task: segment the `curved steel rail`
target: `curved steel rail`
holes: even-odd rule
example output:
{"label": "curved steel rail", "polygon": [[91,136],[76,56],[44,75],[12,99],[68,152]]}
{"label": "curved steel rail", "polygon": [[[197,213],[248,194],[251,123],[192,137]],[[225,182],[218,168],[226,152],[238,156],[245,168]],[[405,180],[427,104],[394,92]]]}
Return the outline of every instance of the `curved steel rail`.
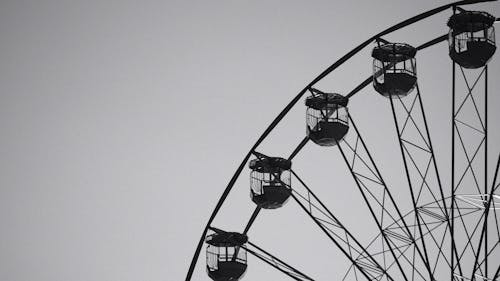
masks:
{"label": "curved steel rail", "polygon": [[[444,5],[433,9],[410,18],[390,27],[368,39],[343,56],[325,70],[314,79],[291,100],[287,105],[270,124],[258,139],[245,156],[226,187],[211,215],[203,231],[186,276],[186,281],[191,280],[192,275],[196,266],[202,246],[209,228],[216,216],[247,162],[256,149],[262,142],[302,97],[306,92],[318,82],[336,69],[371,43],[381,37],[408,26],[453,7],[468,5],[486,2],[494,2],[499,0],[463,0]],[[447,35],[444,35],[427,42],[416,49],[421,50],[446,40]],[[346,96],[349,98],[371,83],[372,78],[371,75]],[[300,151],[307,141],[307,136],[293,152],[289,158],[292,159]],[[259,210],[258,208],[252,217],[255,217]]]}

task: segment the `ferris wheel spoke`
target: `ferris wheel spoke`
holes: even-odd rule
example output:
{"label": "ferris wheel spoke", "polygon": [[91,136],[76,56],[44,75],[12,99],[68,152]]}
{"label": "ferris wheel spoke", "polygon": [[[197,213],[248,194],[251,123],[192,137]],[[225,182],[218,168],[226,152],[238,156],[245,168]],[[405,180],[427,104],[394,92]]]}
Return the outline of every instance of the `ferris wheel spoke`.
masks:
{"label": "ferris wheel spoke", "polygon": [[497,268],[497,271],[496,269],[494,276],[493,274],[493,279],[491,280],[497,280],[498,277],[500,277],[500,264]]}
{"label": "ferris wheel spoke", "polygon": [[[461,175],[461,176],[458,182],[454,188],[454,192],[457,192],[461,186],[464,180],[467,177],[469,170],[472,175],[472,164],[478,155],[483,144],[485,140],[485,138],[483,138],[481,142],[477,147],[474,152],[474,153],[470,159],[468,159],[466,168],[465,169]],[[468,154],[466,157],[469,158]],[[477,192],[477,188],[476,186],[476,190]]]}
{"label": "ferris wheel spoke", "polygon": [[[496,228],[497,239],[500,241],[500,221],[498,216],[497,215],[497,210],[500,209],[500,206],[497,207],[497,203],[493,202],[493,206],[490,206],[490,208],[493,208],[494,219]],[[500,196],[500,195],[496,195],[497,197]]]}
{"label": "ferris wheel spoke", "polygon": [[[491,247],[487,253],[482,259],[482,260],[475,265],[478,269],[485,264],[485,262],[491,257],[489,256],[493,256],[493,253],[496,248],[500,245],[500,241],[496,241],[492,247],[491,245]],[[477,273],[473,274],[476,275],[476,274]],[[494,260],[493,258],[492,260]]]}
{"label": "ferris wheel spoke", "polygon": [[423,151],[424,152],[431,153],[431,151],[410,141],[405,139],[402,140],[402,141],[407,144],[419,149]]}
{"label": "ferris wheel spoke", "polygon": [[[444,229],[443,234],[440,241],[438,242],[432,234],[431,237],[433,241],[437,247],[436,247],[438,250],[438,254],[435,260],[433,268],[433,272],[435,272],[438,267],[440,260],[442,257],[448,267],[451,267],[451,261],[448,260],[445,253],[444,254],[443,247],[446,239],[446,235],[448,231],[448,224],[445,225],[445,231]],[[429,230],[427,224],[425,229]]]}
{"label": "ferris wheel spoke", "polygon": [[[373,264],[375,264],[372,260],[368,263],[357,262],[357,261],[353,259],[353,252],[358,254],[364,251],[357,248],[350,244],[348,239],[340,239],[341,235],[336,232],[345,230],[341,227],[339,227],[333,222],[329,222],[323,219],[319,219],[311,214],[311,209],[308,210],[306,206],[293,194],[291,195],[299,205],[311,218],[330,239],[353,264],[361,273],[368,280],[374,280],[373,271],[380,272],[383,270],[378,270],[379,266]],[[334,226],[336,230],[332,229]]]}
{"label": "ferris wheel spoke", "polygon": [[481,221],[484,216],[484,212],[481,213],[481,217],[478,219],[476,224],[472,230],[470,232],[467,228],[467,225],[464,220],[464,216],[462,215],[461,210],[460,208],[456,208],[457,212],[458,212],[458,216],[463,227],[463,232],[465,233],[467,242],[463,248],[457,260],[458,265],[464,257],[467,252],[467,250],[470,248],[473,256],[479,255],[480,249],[475,249],[472,241],[479,228],[480,224]]}
{"label": "ferris wheel spoke", "polygon": [[[407,262],[408,266],[413,269],[412,270],[412,276],[411,280],[415,280],[416,276],[415,277],[415,273],[419,276],[421,280],[427,280],[427,278],[423,275],[427,275],[425,272],[423,273],[419,270],[415,263],[416,257],[415,252],[416,254],[416,249],[415,245],[408,245],[403,251],[399,251],[398,261],[402,258],[402,259]],[[405,253],[412,248],[413,251],[411,257],[411,259],[406,256]],[[388,267],[392,267],[396,262],[397,261],[393,261]]]}
{"label": "ferris wheel spoke", "polygon": [[455,115],[456,117],[460,112],[460,111],[469,97],[470,101],[471,100],[474,109],[481,126],[483,130],[486,130],[485,121],[481,116],[480,112],[477,105],[476,99],[474,98],[473,91],[480,80],[481,77],[486,74],[487,67],[485,66],[472,85],[473,86],[469,86],[469,83],[463,67],[460,66],[461,72],[463,76],[466,87],[467,87],[468,93],[466,97]]}
{"label": "ferris wheel spoke", "polygon": [[248,245],[243,247],[246,251],[264,262],[295,280],[301,281],[306,280],[314,281],[315,280],[287,263],[253,243],[248,240]]}
{"label": "ferris wheel spoke", "polygon": [[478,153],[486,142],[486,137],[483,137],[481,141],[475,150],[474,153],[473,157],[471,158],[467,152],[466,146],[463,138],[458,127],[455,126],[456,128],[457,135],[467,161],[467,165],[466,169],[462,175],[462,177],[457,186],[455,190],[457,190],[460,185],[467,174],[468,170],[470,173],[474,182],[476,190],[478,194],[482,194],[480,184],[478,180],[478,176],[475,174],[477,173],[474,169],[473,165],[473,161],[475,160]]}
{"label": "ferris wheel spoke", "polygon": [[[410,106],[405,105],[402,97],[397,96],[390,99],[391,107],[400,142],[404,163],[411,162],[413,166],[413,170],[426,188],[425,196],[422,199],[422,190],[419,188],[419,194],[416,198],[416,205],[419,206],[421,201],[436,201],[439,196],[443,201],[444,195],[442,189],[439,172],[435,163],[435,158],[424,109],[418,84],[416,84],[416,90]],[[410,177],[412,171],[406,163],[405,170],[408,168],[408,173],[407,177],[410,185],[415,185],[417,179]],[[408,120],[409,120],[413,129],[413,134],[409,131],[407,132],[403,129],[407,128]],[[398,109],[403,112],[403,117],[397,113]],[[447,216],[445,207],[443,205],[443,214]],[[393,102],[394,98],[398,100],[398,105]],[[410,148],[408,145],[417,149],[416,151]],[[437,191],[440,195],[436,195]]]}
{"label": "ferris wheel spoke", "polygon": [[[452,221],[445,202],[445,196],[443,187],[441,181],[440,173],[438,168],[430,134],[419,85],[417,84],[413,99],[406,103],[403,101],[403,97],[397,96],[389,99],[398,138],[400,145],[402,158],[414,208],[417,215],[418,225],[425,225],[427,223],[426,218],[418,213],[426,209],[420,208],[421,202],[430,201],[436,202],[442,218],[448,223],[447,230],[452,234]],[[441,253],[431,261],[428,254],[426,255],[430,263],[436,264],[439,260]],[[422,246],[427,254],[431,250],[426,247],[424,240],[422,240]],[[458,256],[458,252],[452,248],[454,255]],[[410,127],[414,131],[409,131]],[[419,226],[419,231],[421,231],[421,226]],[[421,187],[416,189],[417,185]],[[394,100],[398,100],[397,104]],[[454,236],[451,236],[452,241]]]}
{"label": "ferris wheel spoke", "polygon": [[[425,145],[421,145],[428,148],[423,150],[430,152],[430,145],[428,142],[428,135],[426,138],[422,132],[422,128],[420,128],[421,124],[414,120],[417,118],[413,115],[417,115],[414,110],[418,100],[419,92],[417,88],[417,93],[414,98],[412,104],[408,107],[403,101],[401,97],[397,96],[395,97],[399,102],[399,104],[404,111],[406,116],[404,121],[398,134],[403,136],[406,129],[409,123],[413,125],[420,138],[418,139]],[[391,100],[395,98],[392,96]],[[415,143],[418,141],[416,139]],[[422,110],[422,114],[424,114]]]}
{"label": "ferris wheel spoke", "polygon": [[[485,247],[485,256],[483,262],[480,264],[478,264],[479,253],[481,252],[481,247],[487,233],[488,216],[491,210],[492,202],[495,203],[495,192],[498,187],[497,183],[498,179],[498,175],[500,168],[500,156],[499,154],[497,162],[491,190],[489,194],[487,202],[484,209],[484,218],[483,222],[481,235],[479,240],[478,251],[475,257],[473,265],[472,278],[477,270],[479,269],[483,263],[487,262],[487,258],[500,241],[500,234],[499,237],[499,241],[496,242],[489,253],[486,253],[487,249],[487,244]],[[497,230],[498,232],[498,221],[496,217],[496,211],[497,210],[493,209]]]}
{"label": "ferris wheel spoke", "polygon": [[[416,250],[415,243],[409,243],[409,242],[402,244],[398,245],[392,244],[394,245],[386,245],[385,241],[381,240],[381,242],[388,247],[392,248],[397,254],[397,260],[387,261],[385,259],[391,251],[388,248],[380,252],[371,253],[374,256],[383,256],[385,264],[384,268],[389,270],[397,264],[397,261],[401,262],[405,262],[405,268],[411,268],[413,274],[417,274],[421,280],[427,280],[424,275],[426,275],[420,271],[416,265]],[[407,253],[411,248],[413,251],[410,255]],[[380,239],[380,233],[374,240]],[[415,280],[416,276],[412,276],[411,280]],[[433,231],[435,229],[429,229],[429,232]],[[364,257],[358,257],[358,259],[362,259]],[[435,227],[436,229],[439,225]],[[370,245],[374,244],[372,242]]]}
{"label": "ferris wheel spoke", "polygon": [[376,279],[378,275],[382,275],[386,276],[391,280],[395,281],[389,274],[369,252],[360,243],[352,234],[338,219],[319,199],[293,169],[292,173],[305,190],[304,194],[299,193],[296,186],[292,191],[292,197],[299,205],[320,228],[341,251],[356,267],[368,280],[372,280]]}
{"label": "ferris wheel spoke", "polygon": [[[412,163],[419,176],[422,181],[418,187],[418,191],[416,195],[416,200],[420,205],[422,195],[426,191],[428,191],[428,195],[430,195],[430,199],[434,202],[438,202],[441,200],[444,204],[444,200],[438,199],[438,195],[434,194],[434,193],[429,185],[428,180],[428,175],[433,158],[431,157],[428,161],[426,165],[424,173],[421,172],[417,166],[413,157],[405,146],[403,146],[405,151]],[[436,213],[421,205],[417,207],[420,212],[423,212],[430,217],[438,219],[442,221],[446,221],[448,213],[447,214],[447,209],[438,204],[437,206],[432,209],[438,209],[441,213]],[[422,220],[427,223],[425,219]]]}
{"label": "ferris wheel spoke", "polygon": [[[409,267],[414,267],[416,259],[413,255],[410,259],[406,254],[410,249],[415,250],[415,245],[412,243],[405,243],[401,245],[387,245],[385,241],[382,240],[383,246],[392,249],[396,254],[396,258],[391,260],[387,259],[392,255],[391,250],[387,249],[383,249],[382,251],[372,254],[374,256],[382,256],[385,264],[384,268],[388,270],[394,267],[398,262]],[[422,281],[427,279],[421,274],[418,274],[422,277]],[[404,261],[407,264],[403,264]],[[391,255],[388,254],[391,253]]]}
{"label": "ferris wheel spoke", "polygon": [[[434,241],[435,239],[433,233],[440,227],[444,224],[446,223],[444,222],[435,222],[434,225],[430,224],[425,224],[425,228],[424,235],[423,237],[417,237],[417,241],[423,239],[425,239],[426,236],[430,236]],[[414,256],[411,262],[410,262],[406,256],[405,254],[404,258],[407,259],[410,265],[415,265],[415,258]],[[398,248],[414,246],[413,243],[408,243],[407,245],[399,246]],[[414,247],[414,251],[413,255],[417,254]],[[427,279],[422,276],[422,277],[425,281]],[[443,240],[445,236],[443,233]],[[433,275],[434,274],[434,270],[432,270]],[[416,270],[419,267],[415,267]],[[447,230],[445,229],[444,234]],[[438,244],[437,241],[436,244]],[[442,250],[441,253],[442,255]]]}
{"label": "ferris wheel spoke", "polygon": [[379,208],[380,218],[380,226],[385,225],[391,222],[391,220],[398,224],[397,230],[402,232],[397,234],[401,237],[404,237],[404,239],[412,241],[411,237],[403,231],[408,230],[406,229],[403,221],[396,218],[397,214],[393,214],[389,212],[389,208],[386,203],[387,198],[386,191],[382,192],[382,200],[377,196],[376,191],[371,190],[372,185],[370,185],[371,182],[364,182],[358,173],[354,173],[358,178],[356,179],[359,184],[362,188],[363,192],[365,192],[366,200],[370,202],[372,210],[373,209]]}
{"label": "ferris wheel spoke", "polygon": [[[431,238],[439,251],[439,255],[432,267],[434,272],[440,259],[443,259],[447,266],[451,266],[450,262],[447,258],[442,248],[448,231],[449,224],[442,217],[432,216],[436,221],[428,222],[424,225],[425,228],[423,237],[416,235],[418,233],[416,219],[414,217],[415,223],[407,226],[413,227],[415,236],[417,241],[429,237]],[[409,257],[408,252],[409,249],[401,250],[413,246],[409,243],[396,246],[391,244],[391,246],[400,253],[403,251],[404,256],[398,256],[399,259],[408,261],[408,264],[414,265],[415,261]],[[480,210],[477,208],[464,208],[466,211],[461,213],[462,218],[476,213]],[[438,209],[440,207],[432,207],[438,204],[436,201],[422,205],[422,210],[434,209]],[[435,233],[442,225],[446,226],[442,233],[442,237],[438,239],[441,241],[439,243]],[[373,257],[379,256],[387,254],[389,250],[378,252],[371,252]],[[381,235],[379,233],[367,247],[369,249],[376,241],[381,239]],[[393,225],[387,228],[388,230],[400,228]],[[385,265],[385,269],[390,269],[395,264]],[[407,219],[410,214],[414,214],[413,210],[404,216]],[[420,215],[427,214],[429,212],[421,212]],[[459,219],[458,214],[454,219]],[[411,271],[419,268],[417,267]],[[426,281],[426,278],[422,279]],[[415,248],[414,251],[416,253]]]}
{"label": "ferris wheel spoke", "polygon": [[[480,207],[482,215],[478,222],[483,221],[477,232],[477,224],[473,230],[467,228],[467,223],[461,222],[461,234],[466,236],[466,240],[459,245],[455,243],[454,247],[462,250],[461,256],[466,256],[473,260],[471,271],[467,273],[468,278],[477,279],[476,272],[487,280],[489,276],[487,259],[489,246],[488,231],[488,214],[490,207],[485,208],[488,200],[494,197],[488,198],[494,184],[490,189],[488,185],[488,115],[487,111],[488,95],[488,68],[486,63],[479,67],[479,74],[473,78],[465,70],[463,66],[459,65],[461,77],[465,88],[462,94],[456,90],[456,68],[454,62],[453,67],[452,94],[453,98],[452,117],[452,188],[452,211],[457,200],[464,200],[469,204],[475,204]],[[484,81],[484,91],[478,87],[480,81]],[[479,263],[481,252],[484,256],[484,263]],[[498,222],[494,223],[498,233]],[[460,276],[464,276],[464,272],[460,272]],[[454,226],[451,233],[455,233]],[[478,107],[481,103],[483,108]],[[466,195],[455,195],[459,193]],[[460,170],[460,174],[455,172]],[[459,178],[454,177],[459,174]]]}
{"label": "ferris wheel spoke", "polygon": [[[416,217],[414,219],[416,223],[408,225],[408,227],[413,227],[415,236],[417,241],[429,237],[431,238],[439,251],[439,255],[434,263],[432,269],[433,274],[438,264],[442,258],[447,266],[451,266],[450,262],[447,258],[442,248],[448,231],[449,224],[441,217],[433,216],[435,221],[424,223],[425,228],[423,237],[418,236]],[[406,244],[394,245],[389,245],[396,251],[403,254],[398,256],[398,260],[406,261],[408,265],[414,267],[412,271],[418,270],[418,268],[415,264],[415,257],[411,258],[408,254],[408,250],[411,249],[412,243],[408,243]],[[464,217],[478,212],[479,208],[465,208],[465,212],[460,213],[463,218]],[[442,237],[438,239],[441,241],[439,243],[435,233],[442,225],[446,226],[442,233]],[[388,249],[378,252],[371,252],[372,256],[383,256],[389,253]],[[421,208],[430,209],[434,208],[437,209],[440,207],[432,207],[432,205],[437,205],[437,202],[432,202],[423,205]],[[368,250],[376,241],[381,240],[381,236],[379,233],[367,247]],[[383,267],[388,270],[394,266],[394,261],[393,262],[389,262]],[[394,225],[387,228],[387,230],[400,228],[401,226],[394,227]],[[410,214],[414,214],[413,210],[404,216],[406,219]],[[417,276],[423,275],[421,271],[419,271],[420,275],[415,272]],[[421,212],[420,215],[424,214],[428,214],[428,212]],[[413,247],[414,255],[416,254],[416,249]],[[356,259],[362,259],[365,257],[359,257]],[[422,276],[422,280],[428,280]],[[455,219],[459,218],[458,214]],[[411,278],[414,280],[415,276]]]}
{"label": "ferris wheel spoke", "polygon": [[[349,119],[355,131],[351,133],[356,139],[357,143],[359,138],[360,146],[355,148],[346,140],[339,143],[338,147],[362,195],[365,202],[369,208],[373,218],[377,224],[380,232],[388,247],[394,259],[398,261],[396,254],[391,247],[391,241],[396,243],[403,240],[414,242],[415,240],[403,217],[399,208],[395,202],[389,189],[383,180],[381,175],[367,148],[365,143],[351,115],[349,115]],[[359,167],[355,166],[350,166],[351,163],[346,155],[346,150],[353,154],[353,159],[359,159],[363,166],[370,174],[369,176],[365,175],[358,171]],[[402,223],[403,227],[398,229],[400,233],[391,233],[384,229],[384,216],[386,216],[385,224],[389,224],[393,222]],[[428,275],[432,275],[425,256],[415,242],[416,250],[420,259],[427,268]],[[398,264],[400,271],[404,272],[402,266]],[[381,213],[380,217],[375,216],[376,213]],[[347,150],[342,148],[344,145],[348,148]],[[367,177],[370,181],[366,181]],[[395,219],[395,216],[400,219]]]}
{"label": "ferris wheel spoke", "polygon": [[[349,166],[350,167],[356,167],[355,164],[355,160],[358,160],[362,162],[364,168],[368,169],[369,173],[370,171],[370,176],[372,176],[376,178],[376,180],[373,179],[367,176],[362,175],[363,177],[372,181],[379,184],[383,184],[381,179],[373,167],[367,163],[370,160],[365,160],[363,156],[362,158],[358,152],[358,145],[360,141],[361,137],[358,135],[355,136],[356,140],[356,143],[353,149],[353,146],[349,144],[349,142],[345,140],[344,140],[339,144],[345,144],[349,149],[352,153],[352,161]],[[356,174],[360,175],[362,174],[358,173]]]}
{"label": "ferris wheel spoke", "polygon": [[[404,167],[411,195],[414,210],[416,214],[417,223],[419,232],[421,237],[423,237],[423,233],[420,220],[418,214],[418,203],[414,192],[412,180],[409,169],[406,156],[404,149],[404,145],[402,141],[401,132],[397,117],[394,103],[393,98],[389,98],[392,111],[396,127],[397,134],[402,156],[403,158]],[[429,264],[429,258],[426,247],[424,239],[422,239],[420,242],[423,249],[423,254],[426,266],[428,267],[429,273],[432,277],[432,275]]]}
{"label": "ferris wheel spoke", "polygon": [[[462,76],[464,78],[464,82],[466,85],[467,89],[467,93],[465,97],[462,100],[455,113],[454,112],[454,117],[457,117],[464,107],[467,101],[470,99],[473,103],[475,107],[476,113],[479,117],[479,112],[475,103],[473,96],[473,91],[480,80],[486,69],[485,67],[476,78],[472,84],[472,87],[470,86],[466,75],[462,67],[460,67]],[[484,130],[484,125],[483,128]]]}
{"label": "ferris wheel spoke", "polygon": [[[437,250],[437,254],[433,263],[432,271],[435,275],[435,271],[439,263],[441,258],[442,258],[448,266],[451,266],[451,262],[446,258],[446,254],[443,251],[443,246],[445,241],[446,235],[449,230],[449,225],[446,220],[441,220],[443,219],[438,218],[438,220],[434,222],[426,222],[423,224],[424,228],[424,237],[419,237],[419,239],[425,239],[425,237],[430,237],[433,244]],[[436,238],[435,231],[443,225],[445,225],[445,229],[442,232],[441,238],[439,239]],[[421,216],[427,213],[423,212],[419,212],[418,215]],[[421,217],[424,222],[424,218]]]}
{"label": "ferris wheel spoke", "polygon": [[[421,202],[421,198],[426,190],[428,191],[428,195],[430,195],[432,200],[437,201],[437,197],[434,193],[429,185],[428,180],[428,174],[431,166],[432,160],[432,154],[426,162],[425,167],[419,167],[415,160],[407,146],[403,144],[402,146],[405,153],[412,164],[414,169],[417,173],[418,179],[422,181],[417,189],[415,189],[419,191],[415,194],[416,198],[417,206]],[[443,215],[447,215],[442,208]],[[421,171],[422,168],[425,168],[425,171]],[[419,182],[414,182],[417,183]]]}

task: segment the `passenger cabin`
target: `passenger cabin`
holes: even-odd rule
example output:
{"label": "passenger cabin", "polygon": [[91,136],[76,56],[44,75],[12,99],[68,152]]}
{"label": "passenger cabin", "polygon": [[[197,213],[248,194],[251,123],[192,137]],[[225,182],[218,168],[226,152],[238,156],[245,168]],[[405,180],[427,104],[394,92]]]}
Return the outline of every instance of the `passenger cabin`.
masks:
{"label": "passenger cabin", "polygon": [[375,47],[372,52],[373,62],[373,86],[377,92],[386,97],[402,97],[407,95],[413,90],[416,85],[417,80],[416,69],[416,59],[415,61],[416,48],[404,43],[388,43]]}
{"label": "passenger cabin", "polygon": [[495,38],[495,32],[494,27],[495,17],[485,12],[473,11],[463,11],[450,17],[447,24],[450,28],[448,40],[449,44],[449,55],[454,62],[465,68],[473,69],[482,67],[486,65],[496,51]]}
{"label": "passenger cabin", "polygon": [[289,199],[291,192],[291,161],[278,157],[274,157],[260,156],[260,157],[249,162],[249,168],[251,169],[250,178],[251,195],[252,201],[260,207],[266,209],[275,209],[284,205]]}
{"label": "passenger cabin", "polygon": [[306,112],[307,134],[310,139],[315,143],[321,146],[333,146],[343,139],[349,129],[347,105],[348,99],[340,94],[332,93],[324,93],[315,89],[311,90],[312,95],[306,98],[305,103],[307,108]]}
{"label": "passenger cabin", "polygon": [[208,275],[212,280],[219,281],[234,281],[242,278],[247,268],[247,251],[242,247],[248,240],[247,236],[243,234],[232,232],[217,232],[206,237],[206,243],[208,244],[206,253],[207,265],[207,271]]}

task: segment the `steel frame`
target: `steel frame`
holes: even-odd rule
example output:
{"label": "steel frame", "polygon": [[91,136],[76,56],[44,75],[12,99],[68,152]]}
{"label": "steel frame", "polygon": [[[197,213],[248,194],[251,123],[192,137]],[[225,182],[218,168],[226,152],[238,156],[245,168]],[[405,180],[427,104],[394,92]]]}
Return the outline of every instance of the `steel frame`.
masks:
{"label": "steel frame", "polygon": [[[371,37],[343,56],[319,75],[293,98],[270,124],[245,156],[233,175],[216,205],[203,231],[190,264],[186,277],[186,281],[191,280],[198,259],[208,230],[212,229],[212,223],[246,164],[259,146],[270,133],[307,91],[313,88],[313,86],[371,43],[388,34],[451,8],[454,10],[460,6],[485,2],[489,2],[497,0],[464,0],[441,6],[401,22]],[[380,229],[380,234],[390,249],[383,253],[390,252],[394,260],[391,266],[397,264],[399,269],[403,274],[405,280],[409,280],[399,262],[397,254],[391,246],[395,245],[396,240],[406,240],[409,244],[413,244],[426,268],[430,278],[434,280],[425,248],[424,237],[432,231],[427,231],[420,228],[418,237],[411,233],[405,219],[408,214],[402,216],[399,210],[373,161],[372,157],[368,154],[371,162],[375,168],[380,180],[378,183],[383,186],[384,192],[390,199],[391,203],[398,212],[398,218],[392,220],[392,225],[401,223],[405,225],[403,233],[397,233],[387,230],[391,228],[384,228],[373,211],[377,201],[370,201],[360,179],[361,175],[354,172],[353,166],[349,166],[349,161],[344,153],[345,149],[338,146],[370,210]],[[368,253],[367,249],[358,242],[352,235],[319,200],[315,195],[313,196],[324,210],[333,220],[346,237],[351,238],[355,245],[342,239],[333,239],[330,232],[302,205],[296,195],[292,193],[292,196],[344,253],[352,261],[354,266],[369,280],[381,280],[383,276],[389,280],[394,280],[389,274],[386,267],[381,266],[372,255],[378,255]],[[296,280],[312,280],[311,278],[285,263],[279,259],[253,244],[249,244],[258,251],[249,249],[258,257]],[[499,186],[495,186],[497,175],[487,200],[488,188],[484,185],[483,201],[487,201],[487,207],[484,210],[483,233],[480,238],[479,247],[484,243],[484,252],[485,257],[483,262],[487,272],[487,264],[486,260],[488,256],[487,235],[487,219],[491,204],[495,204],[493,199],[494,191]],[[454,238],[455,217],[454,210],[456,199],[454,188],[452,188],[451,202],[450,206],[451,216],[446,221],[449,225],[451,236],[451,263],[460,266],[460,259],[457,255],[457,261],[453,261],[457,251]],[[446,40],[447,35],[443,35],[420,45],[417,50],[425,49]],[[372,77],[368,77],[350,92],[346,97],[350,98],[370,84]],[[257,207],[253,213],[244,230],[245,235],[249,231],[261,210]],[[307,136],[298,145],[289,156],[290,161],[296,156],[308,142]],[[453,167],[452,172],[454,181],[455,145],[455,131],[453,131],[453,154],[452,159]],[[361,265],[359,258],[365,253],[366,257],[372,264]],[[419,220],[422,209],[414,205],[415,218]],[[453,98],[455,101],[455,66],[453,66]],[[475,278],[475,273],[481,267],[474,265],[471,280]],[[500,275],[500,265],[493,275],[493,279]],[[313,195],[312,191],[304,184],[309,196]],[[359,256],[354,258],[351,251],[355,249]],[[479,251],[478,250],[475,264],[479,262]],[[456,277],[452,268],[452,281]],[[445,197],[441,193],[441,198],[445,203]],[[421,247],[416,244],[420,239]],[[310,212],[312,205],[309,198]],[[434,162],[434,156],[431,148],[432,158]],[[453,112],[455,112],[455,104],[453,104]],[[484,181],[487,183],[487,174]],[[496,175],[499,168],[497,164]],[[443,209],[447,212],[447,206]],[[347,253],[347,248],[351,253]],[[378,271],[378,275],[373,274]]]}
{"label": "steel frame", "polygon": [[[401,249],[402,245],[407,246],[412,246],[417,253],[420,260],[424,265],[432,281],[433,280],[431,270],[424,252],[418,246],[415,237],[412,233],[408,224],[404,218],[400,209],[394,199],[391,192],[383,178],[354,121],[350,114],[349,119],[354,131],[349,133],[354,140],[350,143],[345,139],[338,144],[339,150],[365,202],[368,207],[373,218],[376,223],[385,244],[388,248],[404,279],[409,280],[399,260],[403,256],[407,262],[413,265],[417,262],[414,256],[409,259],[405,256]],[[363,165],[365,172],[357,167]],[[383,255],[384,260],[387,260],[387,256]],[[398,253],[395,253],[393,247],[395,247]],[[398,226],[394,228],[394,223]],[[376,214],[380,214],[379,218]],[[390,229],[387,225],[391,225]]]}
{"label": "steel frame", "polygon": [[[485,206],[493,197],[493,186],[489,191],[488,182],[488,147],[487,143],[488,137],[488,111],[487,107],[488,87],[488,69],[487,65],[480,69],[479,75],[471,81],[467,74],[469,71],[453,62],[452,71],[453,76],[452,89],[453,104],[452,111],[452,164],[451,207],[452,213],[456,210],[460,212],[460,208],[456,208],[457,202],[464,194],[480,196]],[[483,279],[488,280],[488,257],[489,253],[488,242],[488,220],[489,207],[487,207],[481,217],[484,226],[480,228],[475,224],[472,229],[462,220],[460,226],[467,237],[467,243],[460,245],[456,238],[456,224],[452,224],[451,238],[453,242],[452,250],[460,254],[452,263],[452,276],[470,276],[467,280],[476,280],[479,275]],[[474,262],[469,274],[462,269],[464,266],[462,261],[468,248],[472,251]],[[457,89],[457,76],[462,77],[467,92],[465,96],[458,96]],[[472,130],[477,134],[482,135],[479,139],[472,141],[465,138],[465,129]],[[478,90],[480,80],[484,80],[484,91]],[[467,108],[475,114],[471,116],[463,113]],[[478,247],[474,246],[474,239],[479,236]],[[480,98],[484,104],[482,108],[477,105]],[[471,182],[475,188],[471,190],[467,188]],[[483,263],[478,258],[483,251]],[[475,148],[472,152],[467,150],[471,147]],[[462,160],[458,159],[457,155],[462,156]],[[457,75],[457,67],[460,73]],[[459,273],[455,273],[458,267]],[[465,163],[465,170],[462,169]]]}

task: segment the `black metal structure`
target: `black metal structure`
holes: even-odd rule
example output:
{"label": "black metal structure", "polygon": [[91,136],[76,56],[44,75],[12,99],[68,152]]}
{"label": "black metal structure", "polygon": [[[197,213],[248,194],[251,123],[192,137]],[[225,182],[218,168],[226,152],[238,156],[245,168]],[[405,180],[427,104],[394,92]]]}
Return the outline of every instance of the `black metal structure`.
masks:
{"label": "black metal structure", "polygon": [[[198,243],[185,280],[190,281],[205,240],[207,244],[207,273],[214,280],[239,280],[246,271],[248,253],[295,280],[314,280],[281,259],[248,241],[247,235],[262,209],[275,209],[283,206],[291,197],[352,265],[341,280],[497,280],[500,274],[500,222],[496,211],[500,206],[498,171],[500,164],[500,155],[492,185],[488,185],[487,115],[488,63],[495,51],[494,23],[496,19],[487,13],[466,11],[461,6],[492,1],[488,0],[468,0],[451,3],[410,18],[371,37],[338,60],[307,85],[277,116],[246,155],[228,184],[210,217]],[[310,140],[321,146],[336,146],[378,230],[378,235],[368,244],[363,244],[320,199],[291,166],[291,162]],[[376,91],[387,98],[393,117],[402,164],[412,203],[412,210],[404,214],[384,179],[366,143],[347,108],[348,101],[371,83]],[[452,151],[451,188],[445,188],[437,163],[416,71],[416,53],[449,39],[449,54],[452,60],[452,126],[451,145]],[[256,151],[262,142],[290,110],[308,91],[311,95],[305,99],[307,136],[300,141],[288,158],[270,157]],[[252,201],[257,205],[242,233],[226,232],[213,227],[212,223],[247,162],[250,169],[250,187]],[[316,84],[372,42],[378,43],[372,52],[374,72],[372,76],[367,78],[345,96],[321,91],[316,88]],[[401,43],[389,43],[383,36],[446,10],[454,12],[448,23],[450,32],[416,47]],[[458,90],[461,85],[465,90],[461,96]],[[292,186],[291,176],[299,183]],[[458,83],[457,77],[463,77],[463,84]],[[476,138],[466,137],[473,133],[478,134]],[[214,232],[207,237],[208,230]]]}
{"label": "black metal structure", "polygon": [[[452,168],[453,172],[451,191],[451,210],[461,216],[461,208],[455,207],[462,203],[471,204],[475,206],[479,203],[485,211],[478,214],[472,222],[463,219],[452,224],[452,233],[461,232],[466,233],[467,238],[464,242],[454,238],[453,248],[458,254],[452,263],[452,275],[457,276],[466,276],[472,279],[487,279],[494,274],[489,267],[489,257],[493,252],[500,238],[500,234],[495,235],[498,239],[493,239],[494,245],[489,244],[492,239],[488,239],[488,224],[497,225],[496,212],[494,221],[487,222],[489,209],[485,208],[489,200],[490,188],[488,184],[488,68],[487,63],[495,51],[494,30],[493,23],[496,18],[484,12],[473,12],[460,10],[450,18],[448,24],[450,28],[450,46],[455,46],[455,50],[450,47],[450,56],[453,61],[452,69],[453,77],[452,95],[453,99],[452,124]],[[474,260],[474,267],[466,270],[463,263]],[[453,52],[460,47],[461,52]]]}

